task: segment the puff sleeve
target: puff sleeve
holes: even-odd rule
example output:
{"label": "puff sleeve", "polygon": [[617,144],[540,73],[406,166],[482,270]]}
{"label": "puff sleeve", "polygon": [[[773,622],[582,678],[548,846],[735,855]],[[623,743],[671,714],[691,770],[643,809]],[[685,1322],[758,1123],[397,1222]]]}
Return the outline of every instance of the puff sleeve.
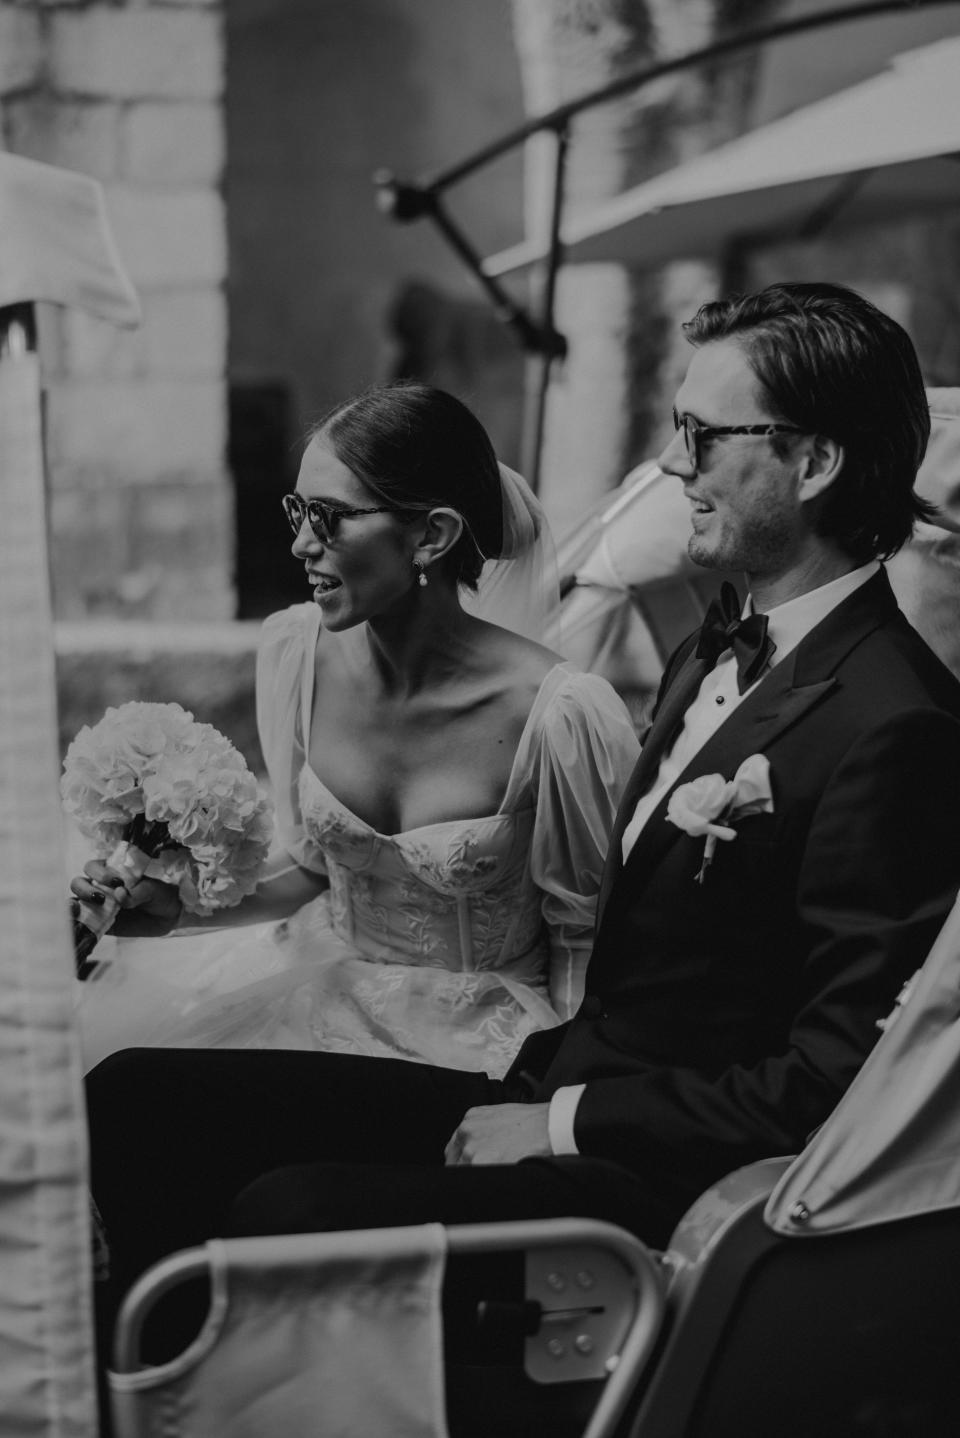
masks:
{"label": "puff sleeve", "polygon": [[627,709],[609,683],[598,676],[569,670],[545,711],[535,768],[536,808],[531,851],[531,875],[542,894],[542,912],[550,945],[550,999],[562,1020],[572,1016],[582,997],[584,976],[593,941],[594,920],[602,873],[619,801],[641,749]]}
{"label": "puff sleeve", "polygon": [[258,730],[274,802],[279,842],[298,864],[317,873],[326,873],[322,852],[307,838],[302,819],[298,791],[299,777],[305,758],[301,718],[301,700],[306,662],[312,664],[319,620],[315,606],[309,603],[291,606],[268,617],[263,626],[257,655],[256,674],[256,706]]}

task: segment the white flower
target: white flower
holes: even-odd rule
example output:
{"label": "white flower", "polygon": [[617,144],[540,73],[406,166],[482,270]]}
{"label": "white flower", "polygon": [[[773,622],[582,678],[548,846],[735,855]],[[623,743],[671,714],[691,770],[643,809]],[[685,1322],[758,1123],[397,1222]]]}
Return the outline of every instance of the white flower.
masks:
{"label": "white flower", "polygon": [[65,809],[104,857],[123,839],[153,856],[148,873],[178,885],[184,908],[201,915],[236,903],[255,889],[273,836],[269,807],[241,754],[211,725],[200,723],[179,705],[134,702],[108,709],[98,724],[81,729],[67,751],[60,788]]}
{"label": "white flower", "polygon": [[731,781],[718,774],[705,775],[680,786],[670,795],[666,818],[693,837],[706,836],[702,863],[697,875],[698,882],[703,883],[718,840],[730,841],[736,838],[735,822],[750,814],[774,811],[769,761],[765,755],[756,753],[744,760]]}
{"label": "white flower", "polygon": [[694,837],[712,833],[726,837],[726,830],[713,823],[727,808],[733,796],[733,784],[718,774],[705,775],[678,787],[671,796],[668,804],[667,819]]}

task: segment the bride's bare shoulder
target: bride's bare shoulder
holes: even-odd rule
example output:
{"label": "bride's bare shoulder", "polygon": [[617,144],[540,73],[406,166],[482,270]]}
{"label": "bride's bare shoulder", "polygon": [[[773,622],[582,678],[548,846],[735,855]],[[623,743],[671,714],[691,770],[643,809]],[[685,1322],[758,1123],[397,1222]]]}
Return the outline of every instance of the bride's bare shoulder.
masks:
{"label": "bride's bare shoulder", "polygon": [[517,633],[492,625],[486,625],[486,647],[491,666],[505,673],[515,676],[517,680],[539,685],[550,671],[564,661],[562,656],[548,647]]}

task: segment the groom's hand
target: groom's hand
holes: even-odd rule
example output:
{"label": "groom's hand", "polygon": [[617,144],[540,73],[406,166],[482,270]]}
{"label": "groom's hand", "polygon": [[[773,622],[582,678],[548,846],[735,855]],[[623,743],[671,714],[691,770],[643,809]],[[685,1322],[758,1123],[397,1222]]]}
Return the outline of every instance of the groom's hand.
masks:
{"label": "groom's hand", "polygon": [[548,1129],[549,1104],[508,1103],[499,1105],[474,1107],[468,1110],[446,1146],[445,1161],[447,1165],[483,1165],[512,1163],[531,1156],[549,1156],[551,1152]]}

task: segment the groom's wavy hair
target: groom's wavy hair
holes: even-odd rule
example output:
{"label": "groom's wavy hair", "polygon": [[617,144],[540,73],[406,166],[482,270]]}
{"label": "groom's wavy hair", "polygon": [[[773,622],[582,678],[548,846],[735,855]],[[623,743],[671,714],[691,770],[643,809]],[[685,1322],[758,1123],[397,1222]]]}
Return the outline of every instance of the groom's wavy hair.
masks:
{"label": "groom's wavy hair", "polygon": [[[774,283],[760,292],[705,304],[684,328],[695,347],[724,338],[737,338],[775,417],[805,432],[829,437],[844,447],[843,469],[819,501],[813,518],[818,533],[835,541],[857,562],[892,556],[909,538],[918,519],[930,520],[937,511],[915,493],[914,485],[930,434],[929,407],[916,350],[904,329],[864,297],[843,286],[826,283]],[[777,454],[784,458],[795,439],[779,435],[770,438]]]}
{"label": "groom's wavy hair", "polygon": [[500,472],[494,449],[484,427],[467,406],[446,391],[422,383],[402,382],[372,388],[332,409],[310,432],[309,439],[320,439],[374,496],[402,516],[414,517],[438,506],[455,509],[464,519],[464,532],[440,563],[457,584],[475,590],[485,560],[499,556],[503,545],[503,507]]}

